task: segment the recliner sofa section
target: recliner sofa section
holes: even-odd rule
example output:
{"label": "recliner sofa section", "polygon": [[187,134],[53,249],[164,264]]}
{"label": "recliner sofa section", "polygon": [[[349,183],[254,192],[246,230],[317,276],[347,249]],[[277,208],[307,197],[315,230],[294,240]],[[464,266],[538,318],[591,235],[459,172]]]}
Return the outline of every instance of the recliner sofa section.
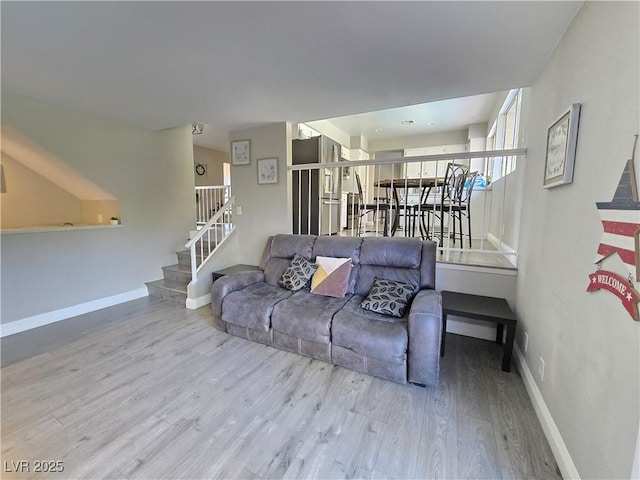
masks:
{"label": "recliner sofa section", "polygon": [[[436,385],[438,380],[442,321],[441,296],[435,289],[436,243],[412,238],[359,238],[281,234],[269,238],[263,253],[259,271],[238,273],[218,279],[212,286],[212,305],[214,321],[217,328],[227,333],[400,383],[410,382],[422,385]],[[279,287],[278,282],[296,254],[312,262],[317,256],[351,258],[352,266],[346,295],[343,299],[312,293],[307,287],[295,292]],[[401,319],[363,309],[360,304],[370,291],[376,277],[411,284],[417,293]]]}

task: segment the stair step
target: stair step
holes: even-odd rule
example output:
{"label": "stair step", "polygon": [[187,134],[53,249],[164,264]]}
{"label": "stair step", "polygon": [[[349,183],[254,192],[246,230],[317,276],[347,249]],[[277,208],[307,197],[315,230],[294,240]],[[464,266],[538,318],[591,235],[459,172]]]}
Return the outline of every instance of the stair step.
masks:
{"label": "stair step", "polygon": [[[176,252],[179,265],[186,266],[191,266],[191,261],[190,250],[184,250]],[[208,253],[208,249],[204,248],[204,257],[199,254],[199,248],[196,252],[196,264],[199,266],[206,257]],[[212,250],[213,252],[213,247]]]}
{"label": "stair step", "polygon": [[[176,252],[178,264],[184,266],[189,266],[190,268],[191,262],[191,258],[189,250],[184,250]],[[202,261],[202,257],[196,253],[196,265],[200,265]]]}
{"label": "stair step", "polygon": [[179,282],[162,279],[150,282],[146,282],[147,287],[150,295],[185,305],[187,296],[187,283]]}
{"label": "stair step", "polygon": [[185,283],[189,283],[192,279],[192,274],[190,265],[178,264],[167,266],[162,267],[164,279],[174,281]]}

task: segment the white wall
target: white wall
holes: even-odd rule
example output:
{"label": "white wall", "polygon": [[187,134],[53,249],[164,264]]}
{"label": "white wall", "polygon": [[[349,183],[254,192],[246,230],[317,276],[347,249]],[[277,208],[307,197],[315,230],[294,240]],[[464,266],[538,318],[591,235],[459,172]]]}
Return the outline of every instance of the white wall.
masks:
{"label": "white wall", "polygon": [[468,144],[468,129],[458,130],[428,134],[415,135],[383,139],[369,139],[369,152],[372,154],[379,151],[394,150],[402,150],[406,148],[430,147],[432,146],[466,144]]}
{"label": "white wall", "polygon": [[[586,2],[560,42],[538,80],[532,85],[527,137],[528,153],[524,166],[525,171],[517,299],[520,346],[525,330],[529,336],[529,346],[525,358],[581,477],[586,478],[629,478],[638,431],[640,408],[640,324],[631,320],[618,299],[608,292],[587,293],[588,274],[596,270],[594,262],[603,229],[594,202],[611,200],[631,150],[634,134],[639,132],[639,3]],[[547,190],[542,188],[547,127],[573,102],[582,103],[574,180],[572,184]],[[544,381],[537,375],[539,356],[546,362]],[[612,259],[607,266],[617,268]]]}
{"label": "white wall", "polygon": [[[268,236],[280,233],[292,233],[291,175],[287,168],[291,163],[291,125],[285,122],[239,131],[230,132],[230,141],[246,139],[251,140],[251,165],[231,166],[232,191],[236,199],[236,205],[242,209],[242,216],[234,216],[238,229],[239,263],[258,265]],[[278,184],[257,184],[257,159],[278,157]]]}
{"label": "white wall", "polygon": [[526,158],[522,158],[516,170],[492,183],[491,188],[488,192],[491,204],[489,208],[488,229],[489,238],[502,243],[500,247],[517,251],[521,218],[521,209],[524,173]]}
{"label": "white wall", "polygon": [[[502,298],[506,299],[510,306],[514,308],[516,297],[515,271],[501,269],[477,267],[462,265],[438,263],[436,269],[436,290],[441,291],[446,290]],[[447,320],[447,332],[455,333],[495,341],[496,333],[496,324],[471,320],[461,317],[450,315]]]}
{"label": "white wall", "polygon": [[346,148],[350,148],[351,142],[351,137],[346,133],[340,129],[335,126],[330,120],[320,120],[318,121],[306,122],[307,125],[321,134],[330,138],[335,141],[339,143]]}
{"label": "white wall", "polygon": [[75,224],[83,223],[82,201],[76,197],[44,177],[8,156],[2,153],[2,162],[7,187],[6,192],[1,194],[1,225],[2,229],[17,228],[44,225],[59,225],[67,222]]}
{"label": "white wall", "polygon": [[153,133],[90,115],[74,112],[37,101],[2,93],[2,123],[14,126],[33,141],[112,194],[119,200],[123,224],[121,228],[22,234],[3,234],[1,247],[2,301],[2,324],[146,287],[143,282],[162,278],[161,266],[176,263],[175,251],[182,248],[195,222],[195,213],[192,139],[189,126]]}
{"label": "white wall", "polygon": [[[224,176],[223,171],[223,164],[229,161],[229,153],[194,145],[193,149],[195,184],[195,186],[216,186],[223,185]],[[195,171],[195,164],[205,165],[206,170],[204,175],[198,175]]]}

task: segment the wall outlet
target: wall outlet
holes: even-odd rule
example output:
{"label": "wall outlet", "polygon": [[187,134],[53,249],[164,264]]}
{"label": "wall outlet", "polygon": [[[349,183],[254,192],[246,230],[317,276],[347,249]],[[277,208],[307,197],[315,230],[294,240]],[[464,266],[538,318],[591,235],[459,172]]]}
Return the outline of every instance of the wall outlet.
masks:
{"label": "wall outlet", "polygon": [[237,215],[241,216],[243,214],[242,207],[243,206],[238,206],[237,205],[236,210]]}
{"label": "wall outlet", "polygon": [[523,347],[525,353],[527,352],[528,348],[528,336],[527,332],[524,332],[524,336]]}
{"label": "wall outlet", "polygon": [[544,359],[541,357],[539,357],[539,361],[538,372],[540,379],[542,382],[544,380],[544,376],[545,364]]}

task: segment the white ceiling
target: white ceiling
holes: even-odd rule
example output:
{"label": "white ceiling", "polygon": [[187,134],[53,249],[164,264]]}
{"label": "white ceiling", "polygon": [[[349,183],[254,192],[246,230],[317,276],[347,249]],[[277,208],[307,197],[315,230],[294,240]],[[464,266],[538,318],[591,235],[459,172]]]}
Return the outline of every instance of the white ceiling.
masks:
{"label": "white ceiling", "polygon": [[[350,136],[363,136],[370,140],[385,139],[465,129],[471,124],[487,122],[495,112],[499,102],[504,99],[506,92],[493,93],[464,97],[378,111],[329,119],[331,124]],[[310,127],[314,127],[316,122],[307,122]]]}
{"label": "white ceiling", "polygon": [[280,121],[303,122],[492,92],[533,83],[549,55],[583,2],[198,2],[19,2],[1,1],[2,81],[3,90],[156,130],[197,122],[206,123],[222,149],[227,149],[226,132]]}

